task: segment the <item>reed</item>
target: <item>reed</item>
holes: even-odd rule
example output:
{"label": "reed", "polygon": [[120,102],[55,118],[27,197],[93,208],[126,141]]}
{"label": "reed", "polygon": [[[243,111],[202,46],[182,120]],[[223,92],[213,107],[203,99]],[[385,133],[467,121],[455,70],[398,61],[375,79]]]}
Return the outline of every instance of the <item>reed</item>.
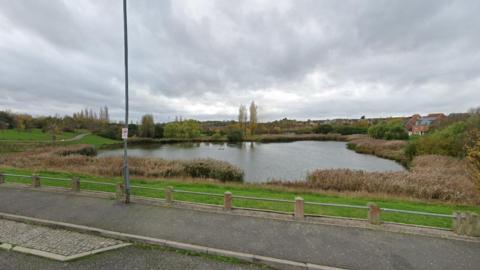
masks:
{"label": "reed", "polygon": [[466,161],[451,157],[445,156],[429,155],[427,156],[419,156],[413,160],[410,171],[400,172],[369,172],[345,169],[316,170],[309,173],[305,182],[301,182],[275,183],[290,187],[302,187],[317,190],[327,190],[341,192],[365,192],[373,194],[378,193],[382,193],[421,199],[448,201],[459,203],[472,203],[476,204],[480,203],[480,197],[475,186],[475,181],[468,176]]}
{"label": "reed", "polygon": [[[88,145],[77,145],[66,147],[46,147],[34,149],[30,152],[17,153],[0,157],[0,163],[6,165],[18,168],[47,169],[52,169],[82,173],[89,173],[104,176],[122,176],[123,161],[123,157],[94,157],[95,149]],[[222,181],[243,181],[243,171],[239,168],[227,162],[210,159],[178,160],[170,160],[147,158],[129,157],[129,169],[131,176],[148,177],[183,177],[210,178]]]}

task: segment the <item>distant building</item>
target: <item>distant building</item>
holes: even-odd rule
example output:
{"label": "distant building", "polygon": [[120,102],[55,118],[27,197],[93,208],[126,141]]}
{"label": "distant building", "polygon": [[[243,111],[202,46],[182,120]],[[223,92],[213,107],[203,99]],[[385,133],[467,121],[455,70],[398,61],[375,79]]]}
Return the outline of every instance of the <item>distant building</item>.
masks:
{"label": "distant building", "polygon": [[405,126],[409,133],[409,135],[422,135],[426,133],[431,127],[434,124],[447,119],[446,115],[442,113],[433,113],[426,116],[421,116],[417,114],[413,115],[406,123]]}

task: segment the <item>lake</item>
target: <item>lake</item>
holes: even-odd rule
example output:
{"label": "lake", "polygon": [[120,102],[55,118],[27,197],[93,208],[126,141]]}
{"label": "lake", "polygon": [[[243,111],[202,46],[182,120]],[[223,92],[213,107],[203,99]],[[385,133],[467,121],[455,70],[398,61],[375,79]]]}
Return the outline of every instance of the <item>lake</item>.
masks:
{"label": "lake", "polygon": [[[257,143],[245,142],[237,144],[221,143],[183,143],[136,146],[129,146],[129,155],[132,156],[171,159],[182,159],[211,158],[226,161],[239,167],[245,172],[245,182],[266,182],[273,179],[280,180],[304,180],[307,172],[318,169],[344,168],[369,171],[400,171],[405,170],[401,165],[393,161],[380,158],[370,155],[359,154],[346,148],[346,142],[322,141],[298,141],[285,143]],[[123,149],[100,150],[99,156],[118,156],[123,155]]]}

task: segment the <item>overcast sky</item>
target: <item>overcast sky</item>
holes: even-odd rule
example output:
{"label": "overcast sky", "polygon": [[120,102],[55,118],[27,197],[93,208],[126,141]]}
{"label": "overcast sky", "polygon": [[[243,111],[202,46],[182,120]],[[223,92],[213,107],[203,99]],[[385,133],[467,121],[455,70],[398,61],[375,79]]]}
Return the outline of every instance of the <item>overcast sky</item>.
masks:
{"label": "overcast sky", "polygon": [[[435,112],[461,112],[480,104],[480,1],[401,0],[371,1],[351,0],[313,1],[228,1],[130,0],[128,4],[131,116],[135,122],[143,113],[153,113],[157,122],[173,120],[176,115],[198,119],[235,119],[241,103],[248,105],[253,99],[259,105],[261,121],[284,118],[321,119],[339,117],[368,117]],[[39,115],[72,113],[86,107],[95,109],[107,104],[114,120],[123,118],[124,94],[122,0],[63,1],[51,0],[0,0],[0,110],[7,109]]]}

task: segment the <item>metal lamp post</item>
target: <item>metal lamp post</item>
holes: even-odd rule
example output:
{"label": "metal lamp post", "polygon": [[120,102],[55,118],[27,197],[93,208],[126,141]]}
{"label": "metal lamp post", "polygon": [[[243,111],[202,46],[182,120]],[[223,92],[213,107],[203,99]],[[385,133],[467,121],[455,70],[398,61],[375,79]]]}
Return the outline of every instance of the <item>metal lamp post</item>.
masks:
{"label": "metal lamp post", "polygon": [[129,86],[128,79],[128,47],[127,24],[127,19],[126,0],[123,0],[123,10],[124,32],[124,49],[125,71],[125,124],[124,131],[122,131],[122,137],[124,141],[124,177],[125,199],[125,203],[130,203],[130,183],[129,179],[128,158],[127,150],[128,130],[129,103],[128,84]]}

